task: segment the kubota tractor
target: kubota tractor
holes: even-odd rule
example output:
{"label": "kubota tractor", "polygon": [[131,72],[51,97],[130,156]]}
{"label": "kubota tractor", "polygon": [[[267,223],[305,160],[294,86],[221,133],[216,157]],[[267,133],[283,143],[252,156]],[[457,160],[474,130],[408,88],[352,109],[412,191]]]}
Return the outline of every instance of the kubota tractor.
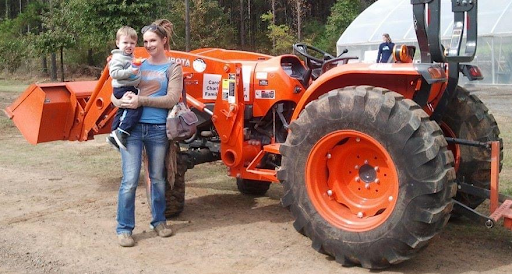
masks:
{"label": "kubota tractor", "polygon": [[[444,226],[452,214],[465,215],[491,228],[503,216],[505,226],[512,229],[511,201],[498,194],[498,175],[501,163],[502,146],[498,127],[492,115],[479,99],[458,85],[459,71],[473,77],[479,77],[478,68],[459,64],[472,61],[476,50],[477,34],[477,0],[452,0],[454,22],[451,43],[444,48],[440,42],[440,0],[411,0],[421,59],[421,63],[412,63],[413,47],[402,46],[393,51],[396,62],[384,64],[351,63],[351,57],[333,56],[314,47],[303,44],[294,44],[294,50],[304,61],[295,55],[272,56],[247,52],[209,48],[187,52],[171,51],[168,56],[183,67],[187,100],[199,117],[198,133],[180,144],[179,166],[174,189],[167,188],[168,216],[182,212],[184,201],[184,174],[187,169],[204,162],[222,160],[243,194],[264,195],[272,183],[281,183],[285,189],[282,204],[293,213],[295,229],[311,239],[314,250],[333,256],[341,265],[361,265],[366,268],[382,268],[413,258]],[[112,89],[108,71],[106,67],[99,81],[31,85],[6,111],[27,140],[33,144],[57,140],[86,141],[110,131],[110,123],[116,111],[110,101]],[[492,216],[486,216],[473,210],[486,199],[490,197]],[[136,57],[148,56],[143,48],[136,48]]]}

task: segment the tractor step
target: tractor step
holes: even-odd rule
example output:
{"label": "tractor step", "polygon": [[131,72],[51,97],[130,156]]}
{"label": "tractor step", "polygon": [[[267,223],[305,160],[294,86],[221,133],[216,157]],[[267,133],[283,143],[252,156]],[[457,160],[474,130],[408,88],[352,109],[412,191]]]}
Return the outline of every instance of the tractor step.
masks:
{"label": "tractor step", "polygon": [[499,220],[503,217],[504,219],[504,227],[508,229],[512,230],[512,200],[506,200],[506,201],[502,203],[500,207],[495,210],[491,215],[490,218],[497,222]]}
{"label": "tractor step", "polygon": [[248,166],[247,165],[246,171],[253,174],[260,176],[262,180],[267,181],[274,182],[278,182],[276,175],[276,169],[264,169],[256,168],[261,161],[264,155],[268,153],[273,154],[280,154],[279,150],[280,144],[278,143],[274,143],[267,145],[263,146],[263,148]]}

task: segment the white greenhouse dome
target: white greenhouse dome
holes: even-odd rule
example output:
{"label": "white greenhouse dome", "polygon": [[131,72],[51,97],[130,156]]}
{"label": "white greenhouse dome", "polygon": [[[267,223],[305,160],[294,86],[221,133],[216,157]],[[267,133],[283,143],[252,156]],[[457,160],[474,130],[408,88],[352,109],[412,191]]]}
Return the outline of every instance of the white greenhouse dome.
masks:
{"label": "white greenhouse dome", "polygon": [[[337,43],[337,49],[338,55],[345,48],[349,50],[348,56],[357,56],[363,62],[375,62],[379,45],[382,41],[382,33],[388,33],[395,44],[417,45],[417,40],[413,24],[413,18],[411,0],[379,0],[362,12],[351,24],[340,37]],[[479,66],[485,77],[480,83],[493,84],[512,84],[512,0],[478,0],[478,46],[476,56],[472,63]],[[451,10],[451,0],[441,0],[441,38],[443,44],[448,45],[452,30],[453,20],[453,14]],[[419,48],[417,48],[415,60],[419,58]]]}

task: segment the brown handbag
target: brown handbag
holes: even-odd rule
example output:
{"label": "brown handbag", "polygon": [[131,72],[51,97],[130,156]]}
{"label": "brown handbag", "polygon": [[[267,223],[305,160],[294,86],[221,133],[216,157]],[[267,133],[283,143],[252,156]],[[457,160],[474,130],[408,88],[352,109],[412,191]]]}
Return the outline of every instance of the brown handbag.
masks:
{"label": "brown handbag", "polygon": [[188,108],[186,101],[186,96],[185,85],[182,91],[182,100],[175,105],[169,112],[166,122],[166,131],[168,139],[174,141],[180,141],[188,139],[194,135],[197,130],[196,126],[198,122],[198,118],[195,113]]}

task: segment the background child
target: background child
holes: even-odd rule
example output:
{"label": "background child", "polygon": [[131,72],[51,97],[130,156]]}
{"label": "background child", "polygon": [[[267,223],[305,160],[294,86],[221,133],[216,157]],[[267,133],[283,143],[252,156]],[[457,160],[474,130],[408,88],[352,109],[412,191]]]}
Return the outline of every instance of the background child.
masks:
{"label": "background child", "polygon": [[[134,59],[133,53],[137,42],[137,33],[132,27],[123,26],[117,31],[116,38],[116,44],[118,49],[112,50],[112,57],[109,63],[109,72],[112,79],[113,94],[118,99],[122,98],[126,92],[131,92],[138,94],[137,86],[140,81],[140,72],[138,66],[131,66]],[[130,132],[140,119],[142,112],[142,108],[132,109],[119,109],[114,118],[112,126],[112,132],[106,141],[118,148],[126,149],[126,139]]]}

